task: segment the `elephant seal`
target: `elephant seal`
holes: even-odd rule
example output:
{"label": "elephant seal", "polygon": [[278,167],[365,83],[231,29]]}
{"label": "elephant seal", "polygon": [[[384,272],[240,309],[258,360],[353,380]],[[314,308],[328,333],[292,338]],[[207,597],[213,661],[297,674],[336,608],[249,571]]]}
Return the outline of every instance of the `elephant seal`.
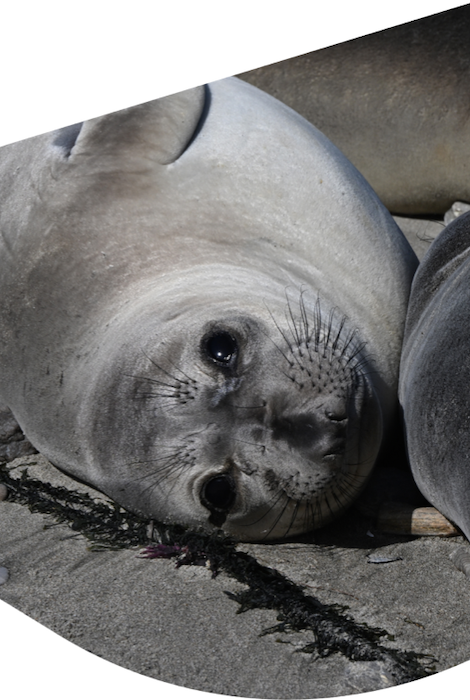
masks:
{"label": "elephant seal", "polygon": [[390,211],[399,214],[444,214],[457,199],[470,203],[470,97],[468,87],[470,75],[470,4],[245,73],[241,77],[286,103],[305,117],[337,145],[366,178]]}
{"label": "elephant seal", "polygon": [[414,477],[420,490],[430,502],[470,538],[470,471],[468,466],[470,450],[470,412],[469,407],[470,363],[469,359],[470,331],[468,312],[470,305],[470,211],[452,221],[431,245],[420,265],[413,283],[407,320],[400,373],[400,402],[402,406],[409,460]]}
{"label": "elephant seal", "polygon": [[327,139],[296,113],[261,91],[233,78],[118,112],[6,147],[1,151],[1,365],[0,395],[32,444],[59,468],[105,492],[126,508],[164,522],[222,529],[241,540],[279,538],[314,529],[344,510],[364,486],[395,409],[398,367],[406,306],[416,258],[395,223],[361,175]]}

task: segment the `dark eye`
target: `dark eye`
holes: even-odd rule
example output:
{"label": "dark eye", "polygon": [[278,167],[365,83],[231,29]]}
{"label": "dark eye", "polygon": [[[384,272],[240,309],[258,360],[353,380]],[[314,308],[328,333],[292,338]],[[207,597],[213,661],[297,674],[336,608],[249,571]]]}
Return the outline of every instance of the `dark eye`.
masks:
{"label": "dark eye", "polygon": [[237,342],[228,332],[219,332],[209,337],[206,343],[206,351],[210,358],[219,363],[226,364],[230,363],[230,362],[237,352]]}
{"label": "dark eye", "polygon": [[234,485],[231,478],[225,474],[213,477],[206,482],[201,491],[201,503],[210,510],[223,511],[227,512],[233,504],[236,495]]}

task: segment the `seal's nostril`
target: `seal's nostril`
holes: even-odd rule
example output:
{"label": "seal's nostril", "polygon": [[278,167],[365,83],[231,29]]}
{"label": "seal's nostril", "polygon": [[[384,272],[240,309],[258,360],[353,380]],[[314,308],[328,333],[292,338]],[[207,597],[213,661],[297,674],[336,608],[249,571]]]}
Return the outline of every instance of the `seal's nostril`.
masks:
{"label": "seal's nostril", "polygon": [[347,419],[347,412],[345,411],[325,411],[325,415],[330,421],[335,422],[342,422]]}
{"label": "seal's nostril", "polygon": [[222,474],[211,478],[205,483],[201,490],[201,502],[207,509],[212,510],[228,512],[233,504],[235,497],[235,488],[232,479],[226,474]]}

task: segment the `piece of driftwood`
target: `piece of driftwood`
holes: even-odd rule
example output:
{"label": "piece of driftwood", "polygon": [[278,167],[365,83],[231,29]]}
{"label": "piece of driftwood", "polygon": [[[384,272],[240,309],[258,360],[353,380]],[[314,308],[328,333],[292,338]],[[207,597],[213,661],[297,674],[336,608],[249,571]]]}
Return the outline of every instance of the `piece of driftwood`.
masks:
{"label": "piece of driftwood", "polygon": [[423,507],[417,508],[408,504],[390,502],[382,505],[379,512],[377,520],[377,527],[381,532],[393,534],[401,534],[419,536],[430,536],[449,537],[459,535],[462,533],[434,507]]}

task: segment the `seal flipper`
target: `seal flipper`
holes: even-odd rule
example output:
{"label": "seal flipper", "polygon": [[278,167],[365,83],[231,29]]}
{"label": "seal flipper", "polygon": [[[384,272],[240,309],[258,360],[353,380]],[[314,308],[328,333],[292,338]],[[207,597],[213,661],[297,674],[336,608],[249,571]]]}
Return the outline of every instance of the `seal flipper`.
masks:
{"label": "seal flipper", "polygon": [[[67,148],[70,162],[76,162],[83,157],[108,156],[118,160],[128,170],[135,165],[136,160],[144,159],[155,161],[161,165],[167,165],[177,160],[191,141],[196,130],[204,110],[206,96],[204,87],[200,86],[183,92],[122,110],[84,122],[71,149]],[[61,145],[59,133],[55,141],[56,145]],[[61,130],[64,135],[69,135],[70,126],[67,131]]]}

